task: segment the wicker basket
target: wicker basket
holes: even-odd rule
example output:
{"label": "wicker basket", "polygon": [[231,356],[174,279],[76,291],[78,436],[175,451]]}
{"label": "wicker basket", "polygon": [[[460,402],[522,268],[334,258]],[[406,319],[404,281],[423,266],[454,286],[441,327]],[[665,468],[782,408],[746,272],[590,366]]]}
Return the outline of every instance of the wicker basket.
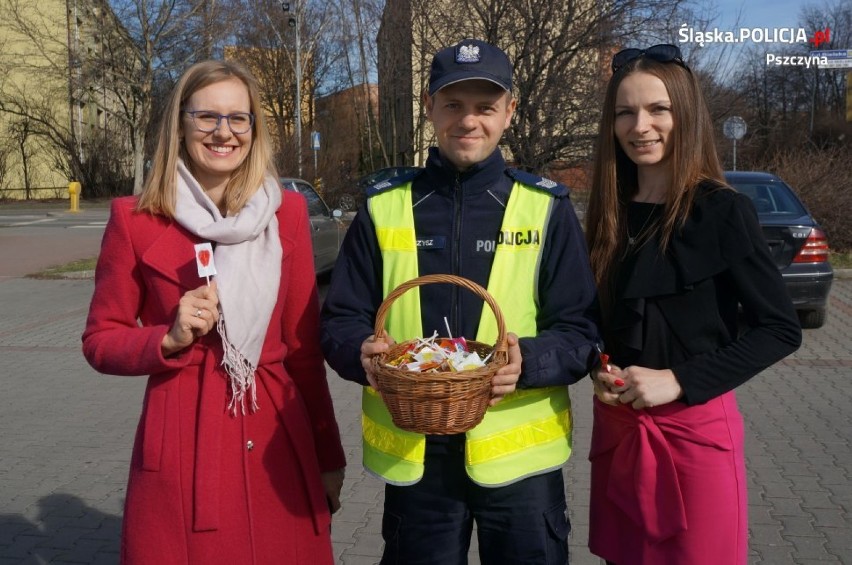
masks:
{"label": "wicker basket", "polygon": [[406,430],[425,434],[442,435],[465,432],[478,424],[483,418],[491,396],[491,379],[498,369],[508,363],[508,353],[504,316],[492,296],[481,286],[467,279],[452,275],[425,275],[401,284],[389,294],[378,309],[375,325],[375,335],[379,338],[386,336],[384,327],[387,313],[393,302],[405,292],[415,287],[427,284],[442,283],[454,284],[471,291],[479,296],[490,306],[497,320],[498,336],[496,345],[489,345],[470,340],[466,341],[469,349],[478,353],[484,359],[493,349],[493,355],[485,367],[455,372],[426,372],[410,371],[386,365],[387,361],[401,355],[413,340],[393,345],[388,352],[373,358],[373,373],[380,393],[391,415],[395,425]]}

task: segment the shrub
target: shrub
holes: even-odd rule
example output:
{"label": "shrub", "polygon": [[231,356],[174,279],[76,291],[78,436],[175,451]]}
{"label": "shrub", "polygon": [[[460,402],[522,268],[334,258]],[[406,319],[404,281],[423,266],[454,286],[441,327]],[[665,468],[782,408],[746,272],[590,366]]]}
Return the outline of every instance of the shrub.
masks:
{"label": "shrub", "polygon": [[780,150],[762,165],[755,166],[755,170],[764,170],[777,175],[791,186],[826,232],[832,249],[845,252],[852,251],[852,222],[849,215],[852,210],[852,189],[849,185],[852,174],[852,147],[848,145],[819,149],[814,148],[804,149],[800,147]]}

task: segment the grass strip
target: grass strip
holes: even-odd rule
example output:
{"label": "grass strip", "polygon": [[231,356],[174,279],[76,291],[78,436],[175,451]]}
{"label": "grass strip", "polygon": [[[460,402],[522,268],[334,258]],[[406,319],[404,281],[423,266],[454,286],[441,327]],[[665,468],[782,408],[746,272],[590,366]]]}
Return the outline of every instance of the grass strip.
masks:
{"label": "grass strip", "polygon": [[55,279],[76,278],[84,276],[94,271],[97,261],[97,257],[76,260],[62,265],[47,268],[40,272],[28,275],[29,278],[42,279]]}

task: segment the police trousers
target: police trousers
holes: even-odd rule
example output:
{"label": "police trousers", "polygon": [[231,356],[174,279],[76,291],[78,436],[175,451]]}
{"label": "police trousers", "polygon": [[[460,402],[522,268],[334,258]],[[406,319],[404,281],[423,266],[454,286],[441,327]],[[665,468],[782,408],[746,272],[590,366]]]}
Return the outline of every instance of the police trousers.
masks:
{"label": "police trousers", "polygon": [[386,485],[382,533],[385,543],[381,565],[466,565],[474,520],[476,522],[479,553],[482,565],[563,565],[568,563],[568,549],[567,540],[570,529],[562,473],[558,470],[527,478],[507,486],[488,488],[475,484],[467,475],[464,468],[463,441],[456,441],[436,454],[427,449],[424,477],[417,483],[409,486]]}

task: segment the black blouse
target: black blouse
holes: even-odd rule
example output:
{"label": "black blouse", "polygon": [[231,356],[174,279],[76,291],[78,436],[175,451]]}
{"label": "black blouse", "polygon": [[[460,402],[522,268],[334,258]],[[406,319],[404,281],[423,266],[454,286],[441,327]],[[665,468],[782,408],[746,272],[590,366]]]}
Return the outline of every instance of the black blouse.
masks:
{"label": "black blouse", "polygon": [[[684,226],[675,233],[665,254],[661,253],[657,231],[643,242],[641,235],[627,250],[616,275],[613,306],[604,323],[606,345],[614,363],[622,367],[637,365],[655,369],[671,368],[684,391],[682,401],[688,404],[700,404],[733,389],[764,369],[796,350],[801,342],[801,331],[792,303],[762,235],[755,210],[749,198],[733,191],[708,185],[699,187],[691,214]],[[635,237],[643,230],[648,233],[662,212],[662,205],[630,203],[628,207],[628,233]],[[738,305],[742,305],[742,316],[738,316]]]}

